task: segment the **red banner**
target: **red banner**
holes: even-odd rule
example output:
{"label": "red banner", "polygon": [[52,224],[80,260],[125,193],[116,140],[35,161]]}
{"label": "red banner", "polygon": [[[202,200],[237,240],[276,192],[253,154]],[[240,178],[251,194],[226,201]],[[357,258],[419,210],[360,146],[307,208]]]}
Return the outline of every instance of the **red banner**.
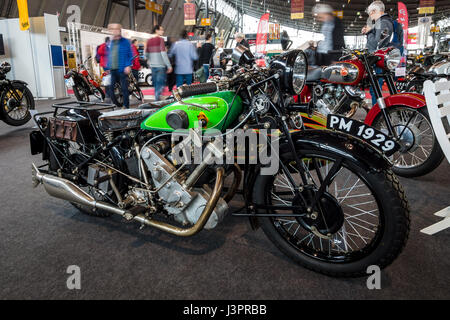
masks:
{"label": "red banner", "polygon": [[270,15],[271,14],[267,13],[261,17],[258,25],[258,29],[256,41],[256,52],[259,53],[263,53],[263,55],[266,51],[267,38],[269,29],[269,19]]}
{"label": "red banner", "polygon": [[407,44],[408,34],[409,21],[408,20],[408,12],[406,6],[403,2],[398,2],[398,23],[400,23],[402,25],[403,29],[403,38],[404,36],[403,43],[404,45]]}
{"label": "red banner", "polygon": [[184,6],[184,25],[196,25],[196,7],[195,3],[185,3]]}
{"label": "red banner", "polygon": [[304,0],[291,0],[291,19],[303,19],[304,17]]}

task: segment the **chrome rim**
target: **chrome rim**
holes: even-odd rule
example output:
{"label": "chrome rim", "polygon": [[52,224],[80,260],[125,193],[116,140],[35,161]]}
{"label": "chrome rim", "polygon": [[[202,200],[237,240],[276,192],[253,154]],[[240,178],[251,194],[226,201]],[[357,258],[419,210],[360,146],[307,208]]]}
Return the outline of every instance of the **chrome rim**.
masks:
{"label": "chrome rim", "polygon": [[[421,113],[418,110],[405,107],[388,110],[388,115],[393,127],[400,139],[399,143],[401,147],[399,151],[394,154],[391,159],[395,167],[403,169],[409,169],[421,166],[429,157],[434,147],[435,137],[430,121]],[[384,119],[380,119],[375,126],[378,129],[385,133],[389,133]]]}

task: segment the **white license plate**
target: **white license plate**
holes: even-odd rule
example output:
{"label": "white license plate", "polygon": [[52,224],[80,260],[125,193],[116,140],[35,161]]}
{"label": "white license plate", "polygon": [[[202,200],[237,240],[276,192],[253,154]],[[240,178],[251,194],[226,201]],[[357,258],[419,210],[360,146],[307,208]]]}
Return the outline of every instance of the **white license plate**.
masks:
{"label": "white license plate", "polygon": [[67,78],[69,79],[65,79],[65,84],[67,88],[70,88],[74,86],[75,85],[73,79],[71,78]]}

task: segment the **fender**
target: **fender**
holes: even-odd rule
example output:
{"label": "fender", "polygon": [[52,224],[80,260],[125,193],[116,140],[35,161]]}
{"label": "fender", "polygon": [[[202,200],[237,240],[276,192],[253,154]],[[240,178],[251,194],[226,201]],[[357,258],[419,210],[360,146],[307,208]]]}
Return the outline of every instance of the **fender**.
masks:
{"label": "fender", "polygon": [[[414,93],[398,93],[400,94],[395,94],[384,98],[385,103],[387,108],[400,105],[418,109],[426,106],[426,101],[424,96],[420,94]],[[381,111],[377,103],[376,105],[371,108],[365,119],[364,124],[371,126],[373,122],[378,115]]]}
{"label": "fender", "polygon": [[21,84],[25,86],[28,86],[28,83],[24,81],[20,80],[11,80],[12,85],[14,83],[16,83]]}

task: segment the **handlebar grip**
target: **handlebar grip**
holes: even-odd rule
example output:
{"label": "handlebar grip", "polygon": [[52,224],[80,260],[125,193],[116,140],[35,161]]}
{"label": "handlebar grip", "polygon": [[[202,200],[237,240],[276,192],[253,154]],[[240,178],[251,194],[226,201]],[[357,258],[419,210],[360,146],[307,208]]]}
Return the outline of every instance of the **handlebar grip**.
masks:
{"label": "handlebar grip", "polygon": [[174,95],[180,97],[178,98],[183,98],[191,96],[210,93],[217,92],[218,90],[217,84],[213,82],[208,82],[210,83],[204,83],[186,86],[181,86],[181,87],[174,90]]}
{"label": "handlebar grip", "polygon": [[331,54],[342,54],[343,52],[343,50],[330,50],[326,53]]}

